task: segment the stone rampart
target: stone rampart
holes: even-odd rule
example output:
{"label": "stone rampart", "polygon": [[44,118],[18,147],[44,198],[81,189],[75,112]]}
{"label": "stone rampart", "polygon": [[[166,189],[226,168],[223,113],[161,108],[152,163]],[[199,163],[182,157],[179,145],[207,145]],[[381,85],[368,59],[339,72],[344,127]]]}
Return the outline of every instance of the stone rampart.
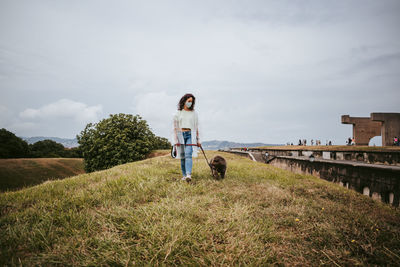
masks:
{"label": "stone rampart", "polygon": [[375,199],[379,199],[392,205],[400,206],[400,151],[350,151],[330,151],[295,149],[291,150],[277,149],[264,149],[250,148],[245,152],[233,149],[225,152],[236,153],[250,158],[250,153],[253,159],[284,169],[297,173],[313,175],[326,180],[341,184],[343,186],[369,196]]}

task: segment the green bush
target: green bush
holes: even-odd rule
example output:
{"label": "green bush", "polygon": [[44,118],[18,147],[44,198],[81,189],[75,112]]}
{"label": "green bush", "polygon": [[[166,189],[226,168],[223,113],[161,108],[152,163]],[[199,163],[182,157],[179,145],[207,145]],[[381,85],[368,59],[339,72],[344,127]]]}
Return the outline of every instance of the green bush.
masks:
{"label": "green bush", "polygon": [[82,158],[82,152],[80,148],[81,147],[74,147],[72,148],[65,148],[63,155],[63,157],[68,158]]}
{"label": "green bush", "polygon": [[110,117],[102,120],[96,124],[89,123],[77,138],[85,163],[85,170],[88,172],[110,168],[117,165],[139,160],[143,160],[154,148],[155,135],[151,131],[146,121],[142,119],[139,115],[134,116],[129,114],[121,114],[110,115]]}
{"label": "green bush", "polygon": [[0,158],[17,158],[28,157],[29,152],[29,148],[27,142],[18,137],[13,133],[3,128],[1,129],[0,130]]}
{"label": "green bush", "polygon": [[30,149],[31,157],[38,158],[51,158],[64,157],[64,151],[65,149],[63,145],[52,140],[48,140],[39,141],[33,144],[29,145]]}
{"label": "green bush", "polygon": [[154,139],[153,144],[153,148],[156,149],[169,149],[171,148],[171,144],[168,140],[167,138],[156,136]]}

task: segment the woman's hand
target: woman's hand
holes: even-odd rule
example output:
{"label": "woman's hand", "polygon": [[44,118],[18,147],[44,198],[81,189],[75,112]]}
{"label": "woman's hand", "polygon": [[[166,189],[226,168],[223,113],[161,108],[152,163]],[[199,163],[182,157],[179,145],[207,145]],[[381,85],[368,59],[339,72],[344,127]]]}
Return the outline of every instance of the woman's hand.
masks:
{"label": "woman's hand", "polygon": [[201,147],[201,143],[199,141],[197,144],[198,147]]}

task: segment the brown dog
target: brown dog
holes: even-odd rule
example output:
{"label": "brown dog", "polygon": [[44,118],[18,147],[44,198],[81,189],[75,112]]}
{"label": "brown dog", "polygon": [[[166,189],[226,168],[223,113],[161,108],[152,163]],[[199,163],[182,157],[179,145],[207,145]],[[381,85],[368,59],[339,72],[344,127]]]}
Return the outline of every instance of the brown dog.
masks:
{"label": "brown dog", "polygon": [[211,159],[210,164],[214,178],[219,179],[223,179],[225,175],[227,167],[227,165],[226,160],[222,157],[218,155]]}

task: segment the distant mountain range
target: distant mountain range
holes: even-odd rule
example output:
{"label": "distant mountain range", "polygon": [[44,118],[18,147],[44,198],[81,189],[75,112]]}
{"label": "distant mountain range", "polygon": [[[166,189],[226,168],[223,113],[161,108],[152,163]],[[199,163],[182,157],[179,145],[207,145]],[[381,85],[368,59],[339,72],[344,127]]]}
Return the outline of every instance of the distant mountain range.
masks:
{"label": "distant mountain range", "polygon": [[[213,141],[206,141],[202,142],[202,145],[205,150],[215,150],[228,148],[239,147],[249,147],[270,146],[277,146],[281,144],[276,144],[254,143],[241,143],[225,141],[211,140]],[[79,145],[76,138],[72,139],[53,137],[46,137],[40,136],[38,137],[20,137],[24,140],[28,142],[28,144],[31,144],[48,139],[56,142],[61,144],[65,147],[70,148],[79,146]]]}

